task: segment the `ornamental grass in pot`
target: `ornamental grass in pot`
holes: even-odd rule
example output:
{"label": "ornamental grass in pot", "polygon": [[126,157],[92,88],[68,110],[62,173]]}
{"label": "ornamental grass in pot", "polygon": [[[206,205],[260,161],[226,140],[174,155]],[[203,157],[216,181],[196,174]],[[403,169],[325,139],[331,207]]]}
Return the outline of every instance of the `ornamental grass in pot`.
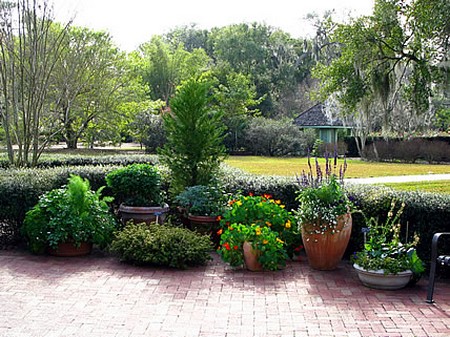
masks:
{"label": "ornamental grass in pot", "polygon": [[[400,239],[401,233],[401,225],[400,221],[405,205],[403,202],[398,208],[397,201],[392,200],[389,212],[384,223],[380,223],[378,218],[373,218],[366,219],[366,223],[367,227],[363,229],[364,237],[364,246],[363,250],[356,253],[352,257],[352,261],[359,278],[364,285],[371,288],[391,290],[399,289],[404,287],[408,284],[417,282],[420,278],[424,271],[424,266],[422,261],[418,256],[415,248],[419,241],[419,236],[414,233],[412,240],[403,244]],[[409,233],[407,228],[405,234],[407,240]]]}
{"label": "ornamental grass in pot", "polygon": [[116,229],[116,223],[113,215],[110,211],[108,204],[114,198],[101,196],[102,188],[95,192],[90,190],[90,182],[72,174],[69,180],[68,185],[62,188],[53,190],[43,195],[32,209],[26,213],[22,232],[32,253],[44,253],[47,249],[51,254],[65,256],[85,255],[89,253],[94,243],[104,248],[112,239],[113,233]]}
{"label": "ornamental grass in pot", "polygon": [[[322,270],[331,270],[336,269],[344,254],[350,238],[352,227],[352,218],[351,213],[354,209],[354,204],[348,197],[343,185],[343,178],[345,171],[346,165],[340,169],[340,179],[332,171],[330,159],[326,158],[326,169],[324,174],[316,158],[316,175],[313,174],[309,158],[308,161],[310,172],[306,174],[305,171],[298,179],[300,186],[296,199],[299,203],[298,209],[295,212],[309,264],[313,269]],[[334,166],[336,171],[337,163],[337,157],[335,157]]]}
{"label": "ornamental grass in pot", "polygon": [[169,206],[163,200],[163,194],[161,188],[161,178],[157,168],[149,164],[133,164],[110,172],[106,177],[107,186],[111,189],[117,201],[120,205],[118,210],[124,225],[131,220],[135,223],[139,223],[144,222],[148,224],[155,222],[163,223],[167,212],[169,211]]}

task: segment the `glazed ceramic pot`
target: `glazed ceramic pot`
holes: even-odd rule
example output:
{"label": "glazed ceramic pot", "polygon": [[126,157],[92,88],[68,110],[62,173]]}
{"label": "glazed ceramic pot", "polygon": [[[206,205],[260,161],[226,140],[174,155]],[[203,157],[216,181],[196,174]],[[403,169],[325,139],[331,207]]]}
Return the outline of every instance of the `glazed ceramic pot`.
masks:
{"label": "glazed ceramic pot", "polygon": [[366,270],[356,264],[352,265],[356,271],[361,282],[366,286],[370,288],[386,290],[395,290],[403,288],[409,283],[412,277],[413,273],[410,269],[396,274],[385,274],[383,270]]}

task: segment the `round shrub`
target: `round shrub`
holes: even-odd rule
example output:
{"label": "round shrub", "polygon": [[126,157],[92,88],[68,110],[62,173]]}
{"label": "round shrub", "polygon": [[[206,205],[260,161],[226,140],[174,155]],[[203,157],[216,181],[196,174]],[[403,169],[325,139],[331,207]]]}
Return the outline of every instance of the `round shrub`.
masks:
{"label": "round shrub", "polygon": [[125,227],[123,231],[117,233],[115,238],[111,246],[111,251],[117,254],[122,261],[140,265],[156,265],[184,269],[191,266],[205,265],[211,258],[212,245],[209,236],[199,234],[183,228],[154,224],[149,225],[141,224],[130,224]]}

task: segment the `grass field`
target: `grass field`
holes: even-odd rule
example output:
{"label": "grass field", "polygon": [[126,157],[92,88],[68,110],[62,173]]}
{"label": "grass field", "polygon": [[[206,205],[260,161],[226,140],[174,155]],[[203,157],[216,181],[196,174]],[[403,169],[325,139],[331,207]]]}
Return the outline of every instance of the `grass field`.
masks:
{"label": "grass field", "polygon": [[[450,165],[407,164],[401,163],[388,163],[368,162],[357,160],[347,159],[347,163],[348,167],[345,176],[347,178],[364,178],[385,176],[406,175],[437,174],[450,174]],[[308,171],[307,158],[282,158],[249,156],[231,156],[225,161],[228,165],[239,168],[247,172],[255,174],[266,175],[294,176],[303,170]],[[339,171],[339,166],[343,164],[343,160],[339,159],[338,163],[337,174]],[[324,167],[325,159],[319,159],[319,163]],[[313,170],[315,166],[313,158],[312,160]]]}
{"label": "grass field", "polygon": [[387,183],[381,185],[390,187],[398,190],[413,191],[421,191],[437,193],[441,193],[450,194],[450,180],[440,180],[438,181],[425,181],[421,182],[401,183],[391,183],[387,184]]}

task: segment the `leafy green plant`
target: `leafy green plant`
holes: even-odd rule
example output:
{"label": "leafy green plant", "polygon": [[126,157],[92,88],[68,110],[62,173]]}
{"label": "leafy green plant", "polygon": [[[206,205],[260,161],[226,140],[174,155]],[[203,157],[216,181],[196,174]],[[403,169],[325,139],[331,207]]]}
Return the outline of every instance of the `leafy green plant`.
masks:
{"label": "leafy green plant", "polygon": [[208,236],[195,233],[186,229],[164,225],[154,224],[150,226],[143,224],[130,224],[125,227],[123,231],[117,233],[115,238],[111,246],[111,251],[117,254],[122,261],[142,265],[148,264],[153,265],[166,266],[183,269],[191,266],[204,265],[211,259],[210,253],[212,250],[211,242]]}
{"label": "leafy green plant", "polygon": [[389,273],[396,274],[403,271],[412,270],[416,277],[420,276],[424,271],[423,263],[418,256],[415,248],[419,240],[419,236],[415,234],[413,242],[402,243],[400,239],[400,232],[401,228],[400,219],[405,206],[404,202],[396,211],[396,201],[392,200],[390,209],[388,213],[385,223],[380,224],[378,220],[372,217],[367,220],[367,229],[365,238],[364,249],[353,256],[352,260],[354,263],[367,270],[383,270],[387,274]]}
{"label": "leafy green plant", "polygon": [[161,187],[161,178],[157,168],[148,164],[133,164],[122,168],[120,168],[109,173],[106,177],[107,186],[110,187],[118,202],[126,204],[128,206],[148,206],[161,205],[162,201],[163,201]]}
{"label": "leafy green plant", "polygon": [[248,196],[238,195],[229,201],[230,207],[224,212],[220,222],[222,229],[226,229],[232,224],[253,224],[262,227],[267,227],[278,234],[281,240],[285,242],[285,247],[290,257],[293,257],[294,253],[301,244],[301,239],[298,232],[294,216],[290,212],[285,209],[285,205],[282,204],[281,200],[275,199],[269,194],[264,194],[260,196],[251,195]]}
{"label": "leafy green plant", "polygon": [[186,210],[190,215],[209,216],[219,216],[223,213],[227,204],[227,197],[218,187],[198,185],[194,186],[188,187],[174,199],[175,203]]}
{"label": "leafy green plant", "polygon": [[233,266],[240,266],[244,263],[243,252],[243,245],[245,241],[249,242],[258,255],[258,260],[264,270],[276,270],[285,265],[288,257],[285,248],[284,241],[280,239],[278,234],[270,228],[266,226],[261,226],[254,224],[250,225],[236,224],[230,224],[224,232],[221,232],[221,244],[218,251],[223,260]]}
{"label": "leafy green plant", "polygon": [[59,243],[71,242],[77,247],[83,242],[91,242],[105,247],[112,238],[112,234],[116,227],[116,223],[107,203],[112,201],[112,197],[101,197],[102,187],[95,192],[91,191],[89,181],[78,176],[72,175],[69,180],[68,184],[65,188],[55,189],[43,195],[36,206],[27,212],[22,230],[31,250],[36,253],[42,253],[46,247],[56,248]]}

